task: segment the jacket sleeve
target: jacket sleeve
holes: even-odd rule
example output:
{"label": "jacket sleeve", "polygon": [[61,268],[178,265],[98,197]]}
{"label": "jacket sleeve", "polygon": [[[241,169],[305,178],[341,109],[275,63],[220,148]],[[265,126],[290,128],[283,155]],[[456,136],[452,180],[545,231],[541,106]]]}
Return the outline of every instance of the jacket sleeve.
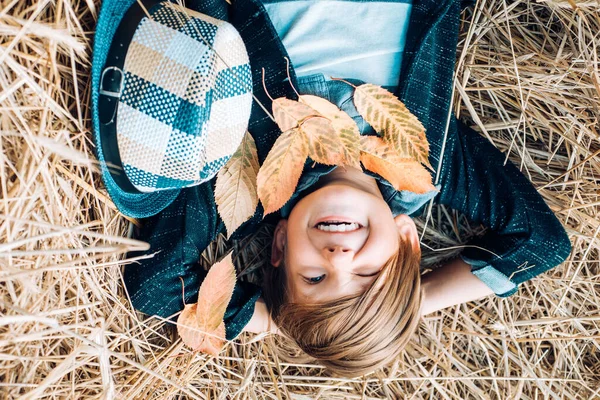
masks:
{"label": "jacket sleeve", "polygon": [[456,132],[448,139],[441,172],[441,192],[437,198],[438,202],[460,211],[476,223],[481,223],[488,228],[484,235],[476,238],[468,244],[483,248],[466,247],[461,256],[464,261],[472,265],[472,271],[499,296],[506,297],[516,292],[519,284],[563,262],[571,253],[571,244],[566,231],[528,179],[509,161],[504,165],[505,156],[486,139],[464,124],[454,118],[449,132]]}
{"label": "jacket sleeve", "polygon": [[[168,318],[183,309],[181,276],[185,285],[185,303],[196,303],[200,284],[207,274],[198,264],[202,252],[215,237],[218,231],[219,223],[211,184],[207,183],[183,189],[175,201],[157,215],[141,220],[142,226],[135,238],[150,243],[149,251],[131,253],[130,256],[150,255],[156,253],[151,257],[126,265],[124,273],[124,280],[132,303],[135,308],[147,314]],[[226,335],[228,340],[235,338],[252,317],[256,300],[260,294],[260,289],[255,285],[238,281],[225,315]]]}

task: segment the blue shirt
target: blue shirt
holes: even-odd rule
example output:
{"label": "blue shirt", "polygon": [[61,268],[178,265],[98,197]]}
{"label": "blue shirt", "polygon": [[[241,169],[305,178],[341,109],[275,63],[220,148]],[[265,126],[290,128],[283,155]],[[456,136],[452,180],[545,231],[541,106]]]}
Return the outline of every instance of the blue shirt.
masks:
{"label": "blue shirt", "polygon": [[363,1],[355,0],[264,0],[264,6],[290,58],[298,78],[320,72],[326,77],[353,78],[381,86],[394,87],[398,84],[409,19],[412,6],[411,0]]}

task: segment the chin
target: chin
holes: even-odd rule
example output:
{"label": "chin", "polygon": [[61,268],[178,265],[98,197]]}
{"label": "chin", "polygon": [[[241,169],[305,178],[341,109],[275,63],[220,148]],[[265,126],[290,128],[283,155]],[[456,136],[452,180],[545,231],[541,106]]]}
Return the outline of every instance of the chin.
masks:
{"label": "chin", "polygon": [[324,187],[317,190],[310,195],[316,199],[331,202],[341,202],[339,203],[352,202],[356,205],[359,202],[368,201],[372,198],[376,198],[374,195],[363,190],[346,185],[337,185],[333,184]]}

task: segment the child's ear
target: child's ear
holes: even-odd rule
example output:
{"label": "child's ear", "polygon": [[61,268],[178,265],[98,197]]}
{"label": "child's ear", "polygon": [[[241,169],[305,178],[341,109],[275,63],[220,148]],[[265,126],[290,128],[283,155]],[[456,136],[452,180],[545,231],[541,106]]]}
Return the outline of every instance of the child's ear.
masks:
{"label": "child's ear", "polygon": [[271,263],[274,267],[278,267],[281,263],[283,261],[284,255],[285,244],[287,239],[287,220],[285,219],[280,220],[275,229],[274,235],[272,243],[271,256]]}
{"label": "child's ear", "polygon": [[396,224],[398,228],[399,233],[406,239],[410,240],[414,249],[419,249],[420,247],[418,233],[414,221],[408,215],[404,214],[398,214],[394,219]]}

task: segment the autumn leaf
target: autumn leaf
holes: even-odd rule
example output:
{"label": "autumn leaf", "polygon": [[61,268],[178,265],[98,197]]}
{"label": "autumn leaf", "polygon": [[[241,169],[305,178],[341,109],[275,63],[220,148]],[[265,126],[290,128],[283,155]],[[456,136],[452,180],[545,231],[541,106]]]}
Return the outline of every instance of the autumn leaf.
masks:
{"label": "autumn leaf", "polygon": [[225,343],[226,333],[226,326],[223,320],[219,325],[216,330],[207,335],[202,346],[197,350],[214,356],[218,356],[223,347]]}
{"label": "autumn leaf", "polygon": [[185,305],[184,309],[180,314],[177,321],[177,328],[179,336],[181,337],[184,343],[196,351],[201,346],[205,339],[206,334],[198,328],[198,322],[196,317],[197,303]]}
{"label": "autumn leaf", "polygon": [[343,159],[342,163],[348,165],[360,168],[359,160],[360,156],[360,152],[359,148],[360,142],[360,133],[356,122],[345,112],[339,109],[336,105],[321,97],[310,95],[301,95],[300,99],[323,116],[330,120],[334,130],[341,140],[343,155]]}
{"label": "autumn leaf", "polygon": [[225,225],[229,236],[243,223],[249,219],[254,213],[258,204],[258,199],[256,183],[257,174],[259,169],[259,164],[256,146],[254,139],[247,130],[237,150],[226,164],[219,172],[217,176],[215,191],[215,200],[217,205],[217,209]]}
{"label": "autumn leaf", "polygon": [[357,109],[363,118],[400,154],[408,154],[415,160],[433,169],[428,159],[429,153],[429,144],[426,137],[424,128],[420,121],[408,110],[404,104],[391,93],[379,86],[371,84],[363,84],[355,88],[354,102]]}
{"label": "autumn leaf", "polygon": [[410,191],[418,194],[422,194],[432,190],[437,190],[432,183],[432,178],[430,174],[419,162],[407,157],[402,157],[383,140],[379,137],[375,136],[363,136],[361,139],[361,161],[366,169],[378,174],[391,183],[394,188],[399,191],[404,190]]}
{"label": "autumn leaf", "polygon": [[317,116],[318,114],[314,109],[307,105],[296,101],[285,98],[278,98],[273,101],[272,105],[273,115],[275,120],[282,132],[285,132],[293,128],[297,128],[301,122],[311,116]]}
{"label": "autumn leaf", "polygon": [[184,309],[178,318],[177,323],[178,332],[184,343],[195,350],[217,356],[225,342],[225,325],[223,319],[229,302],[233,293],[236,281],[235,269],[230,254],[225,258],[212,266],[202,283],[198,295],[198,303],[186,305]]}
{"label": "autumn leaf", "polygon": [[232,296],[236,281],[236,275],[235,270],[230,253],[225,258],[211,267],[201,285],[198,294],[198,302],[197,317],[201,327],[208,331],[212,331],[216,330],[222,321],[228,304]]}
{"label": "autumn leaf", "polygon": [[307,139],[302,131],[296,128],[283,132],[273,145],[258,173],[257,180],[258,196],[264,208],[265,215],[278,210],[287,202],[294,192],[303,169],[304,164],[308,155],[308,148]]}
{"label": "autumn leaf", "polygon": [[177,327],[178,333],[184,343],[194,350],[217,356],[225,343],[225,325],[223,321],[216,330],[212,332],[206,332],[201,329],[197,318],[197,303],[186,305],[184,309],[179,316],[177,322]]}
{"label": "autumn leaf", "polygon": [[[308,156],[317,162],[328,165],[339,165],[348,164],[345,146],[340,136],[335,131],[332,119],[325,116],[307,104],[302,103],[284,98],[279,98],[273,101],[273,111],[275,119],[282,131],[285,131],[296,128],[304,134],[304,138],[308,139]],[[323,109],[322,101],[332,106],[336,112],[345,114],[335,106],[324,99],[313,96],[301,96],[301,99],[307,97],[308,101],[305,103],[311,102]],[[357,154],[354,161],[355,166],[358,162],[358,157]],[[357,143],[354,143],[355,150],[358,154]],[[328,109],[330,115],[332,110]],[[337,114],[335,117],[340,118]]]}
{"label": "autumn leaf", "polygon": [[308,156],[313,160],[320,163],[328,165],[341,165],[346,163],[344,146],[341,140],[334,130],[331,121],[323,117],[314,117],[306,120],[300,125],[299,129],[304,135],[308,142]]}

